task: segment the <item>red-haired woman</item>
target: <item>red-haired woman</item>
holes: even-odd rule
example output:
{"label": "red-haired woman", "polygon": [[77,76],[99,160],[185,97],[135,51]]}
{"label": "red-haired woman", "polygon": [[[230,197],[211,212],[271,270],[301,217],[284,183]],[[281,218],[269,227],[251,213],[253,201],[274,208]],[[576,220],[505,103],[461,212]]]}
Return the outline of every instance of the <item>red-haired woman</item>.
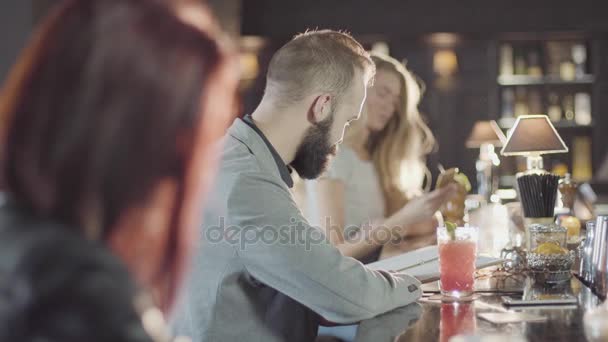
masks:
{"label": "red-haired woman", "polygon": [[169,312],[184,272],[196,226],[201,197],[212,175],[215,162],[212,145],[222,134],[230,119],[237,80],[232,56],[217,37],[207,11],[189,1],[172,2],[157,0],[69,0],[62,3],[42,24],[13,69],[0,97],[0,183],[7,199],[0,211],[0,340],[7,341],[144,341],[150,339],[141,328],[141,320],[134,303],[139,288],[147,290],[165,313]]}

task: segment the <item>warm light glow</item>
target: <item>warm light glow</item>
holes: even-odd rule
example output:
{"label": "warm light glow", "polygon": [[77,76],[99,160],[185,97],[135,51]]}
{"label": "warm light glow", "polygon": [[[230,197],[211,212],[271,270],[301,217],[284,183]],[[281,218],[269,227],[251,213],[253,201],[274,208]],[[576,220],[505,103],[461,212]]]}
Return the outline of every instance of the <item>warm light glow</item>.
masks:
{"label": "warm light glow", "polygon": [[466,148],[478,148],[485,144],[491,144],[497,147],[502,147],[506,140],[505,136],[502,132],[497,123],[493,120],[482,120],[476,122],[466,142]]}
{"label": "warm light glow", "polygon": [[456,72],[458,68],[458,64],[457,57],[454,51],[447,49],[443,50],[436,51],[433,57],[433,68],[435,72],[439,75],[443,77],[451,76]]}
{"label": "warm light glow", "polygon": [[453,33],[448,33],[442,32],[444,33],[435,33],[428,36],[428,42],[433,45],[437,47],[441,47],[446,48],[453,47],[461,41],[461,37],[457,34]]}
{"label": "warm light glow", "polygon": [[372,52],[381,54],[386,55],[390,55],[390,51],[388,43],[384,41],[378,41],[373,44],[371,50]]}
{"label": "warm light glow", "polygon": [[254,53],[241,53],[240,58],[240,63],[242,79],[247,80],[252,80],[256,78],[259,72],[259,64],[257,55]]}
{"label": "warm light glow", "polygon": [[242,36],[240,39],[240,46],[242,50],[247,51],[257,51],[259,50],[265,45],[266,41],[264,38],[257,36]]}

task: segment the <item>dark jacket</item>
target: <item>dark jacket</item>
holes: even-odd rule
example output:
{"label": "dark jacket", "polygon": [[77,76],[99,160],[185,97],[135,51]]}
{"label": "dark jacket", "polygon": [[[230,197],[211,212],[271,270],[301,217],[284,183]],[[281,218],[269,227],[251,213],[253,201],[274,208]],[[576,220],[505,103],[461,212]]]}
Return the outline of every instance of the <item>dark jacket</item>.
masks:
{"label": "dark jacket", "polygon": [[134,306],[136,290],[125,267],[100,243],[87,240],[76,230],[35,218],[14,204],[8,203],[0,207],[0,341],[151,341],[145,332]]}

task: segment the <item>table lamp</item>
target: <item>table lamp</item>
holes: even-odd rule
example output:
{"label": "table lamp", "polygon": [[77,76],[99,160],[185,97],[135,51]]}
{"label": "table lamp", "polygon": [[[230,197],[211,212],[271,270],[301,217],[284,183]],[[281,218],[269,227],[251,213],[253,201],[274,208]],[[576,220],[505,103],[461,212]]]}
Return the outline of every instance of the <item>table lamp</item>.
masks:
{"label": "table lamp", "polygon": [[513,127],[509,132],[507,140],[501,151],[501,155],[506,156],[525,156],[527,159],[527,173],[544,173],[542,155],[554,153],[568,153],[568,148],[546,115],[521,115],[517,119]]}
{"label": "table lamp", "polygon": [[481,195],[488,201],[498,186],[498,179],[496,169],[500,164],[500,160],[495,152],[495,147],[502,147],[506,138],[494,120],[488,120],[486,121],[477,121],[474,126],[466,142],[466,148],[479,148],[480,152],[478,160],[476,161],[477,181],[477,193]]}
{"label": "table lamp", "polygon": [[559,177],[548,172],[543,169],[543,159],[542,155],[554,153],[565,153],[569,150],[546,115],[523,115],[518,117],[513,127],[509,132],[506,142],[501,151],[503,156],[525,156],[527,160],[527,170],[516,175],[518,193],[520,197],[525,217],[529,218],[528,222],[548,223],[553,221],[554,211]]}

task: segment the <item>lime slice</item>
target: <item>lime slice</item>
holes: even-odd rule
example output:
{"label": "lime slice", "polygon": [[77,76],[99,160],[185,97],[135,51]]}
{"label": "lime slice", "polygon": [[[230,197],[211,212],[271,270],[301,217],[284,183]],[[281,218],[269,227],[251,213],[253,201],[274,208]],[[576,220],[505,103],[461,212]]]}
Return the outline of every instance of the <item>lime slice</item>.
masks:
{"label": "lime slice", "polygon": [[446,230],[451,240],[456,240],[456,233],[455,233],[457,225],[451,222],[447,221],[445,223]]}
{"label": "lime slice", "polygon": [[458,173],[454,175],[454,180],[466,189],[467,192],[470,192],[472,188],[471,185],[471,184],[467,176],[463,173]]}

